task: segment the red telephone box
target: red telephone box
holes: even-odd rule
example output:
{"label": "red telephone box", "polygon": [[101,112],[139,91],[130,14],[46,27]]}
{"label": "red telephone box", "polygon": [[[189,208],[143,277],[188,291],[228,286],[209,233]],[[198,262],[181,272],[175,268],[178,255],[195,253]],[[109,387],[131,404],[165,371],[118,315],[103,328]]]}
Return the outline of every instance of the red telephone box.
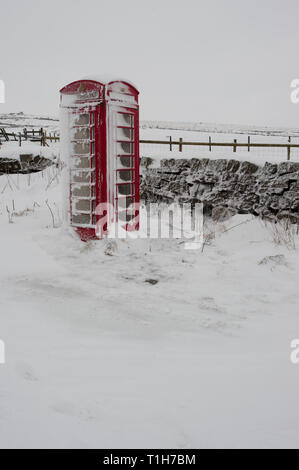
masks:
{"label": "red telephone box", "polygon": [[65,192],[64,199],[68,201],[65,212],[68,223],[75,228],[82,240],[100,238],[105,233],[109,232],[110,225],[114,222],[120,223],[129,230],[139,229],[139,120],[138,91],[134,85],[125,80],[106,79],[99,77],[88,77],[88,78],[73,82],[61,89],[60,93],[61,123],[61,149],[62,159],[65,164]]}

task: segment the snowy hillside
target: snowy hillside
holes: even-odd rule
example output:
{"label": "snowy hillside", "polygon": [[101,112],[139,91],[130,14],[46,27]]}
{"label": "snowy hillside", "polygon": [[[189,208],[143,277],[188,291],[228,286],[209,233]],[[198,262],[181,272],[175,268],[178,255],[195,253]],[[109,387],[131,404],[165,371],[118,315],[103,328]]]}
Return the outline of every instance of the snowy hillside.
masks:
{"label": "snowy hillside", "polygon": [[202,122],[198,123],[186,122],[160,121],[141,121],[140,126],[143,129],[153,129],[187,131],[209,133],[243,134],[249,135],[274,136],[283,137],[288,136],[299,137],[299,128],[280,128],[265,126],[255,126],[251,125],[245,126],[245,125],[206,123]]}
{"label": "snowy hillside", "polygon": [[[198,122],[200,123],[188,122],[160,121],[152,121],[144,120],[140,122],[140,129],[151,129],[189,131],[199,133],[237,134],[285,137],[289,136],[294,137],[299,137],[299,128],[280,128],[265,126],[252,126],[254,125],[243,126],[231,124],[212,123]],[[59,120],[58,116],[44,116],[32,115],[21,112],[17,113],[12,113],[0,114],[0,126],[11,128],[37,128],[41,127],[56,130],[59,128]]]}
{"label": "snowy hillside", "polygon": [[53,167],[33,175],[0,176],[0,263],[0,337],[6,344],[6,365],[0,365],[1,398],[0,403],[0,447],[200,448],[205,447],[297,447],[299,433],[298,394],[299,380],[298,367],[290,363],[290,341],[299,336],[297,279],[299,275],[299,254],[293,245],[295,234],[289,244],[274,244],[274,229],[249,216],[238,216],[226,222],[206,226],[206,244],[203,252],[186,250],[178,241],[161,240],[117,241],[115,251],[108,250],[106,240],[83,244],[72,232],[61,229],[60,173]]}
{"label": "snowy hillside", "polygon": [[18,113],[14,113],[0,114],[0,126],[5,128],[12,129],[16,132],[26,127],[27,129],[33,128],[38,129],[42,127],[45,129],[49,130],[49,132],[57,130],[59,127],[59,122],[58,117],[37,116],[23,113],[22,111]]}

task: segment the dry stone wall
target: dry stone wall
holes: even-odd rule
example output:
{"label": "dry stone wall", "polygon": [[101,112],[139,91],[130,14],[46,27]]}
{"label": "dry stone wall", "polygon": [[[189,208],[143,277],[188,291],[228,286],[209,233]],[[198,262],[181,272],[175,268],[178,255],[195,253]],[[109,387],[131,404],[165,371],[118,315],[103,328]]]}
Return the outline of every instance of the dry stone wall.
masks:
{"label": "dry stone wall", "polygon": [[269,219],[275,220],[288,217],[293,223],[299,223],[299,163],[291,162],[282,162],[278,164],[268,163],[261,167],[251,162],[221,159],[217,160],[203,159],[170,159],[161,161],[160,168],[148,168],[145,160],[141,162],[143,170],[141,177],[141,199],[147,202],[170,202],[191,203],[202,202],[206,213],[219,217],[226,214],[249,213]]}

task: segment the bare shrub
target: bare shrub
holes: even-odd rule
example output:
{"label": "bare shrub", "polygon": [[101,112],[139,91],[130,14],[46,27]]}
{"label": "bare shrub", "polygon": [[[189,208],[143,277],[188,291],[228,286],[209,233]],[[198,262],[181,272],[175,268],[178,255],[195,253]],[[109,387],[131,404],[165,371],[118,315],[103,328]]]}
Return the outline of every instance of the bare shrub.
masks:
{"label": "bare shrub", "polygon": [[279,245],[286,246],[290,250],[296,250],[296,243],[298,235],[298,225],[292,224],[288,218],[280,220],[276,222],[264,222],[265,226],[270,233],[274,244]]}
{"label": "bare shrub", "polygon": [[54,211],[50,205],[47,198],[47,201],[46,199],[45,203],[51,215],[52,223],[53,228],[58,228],[61,226],[62,222],[60,216],[59,209],[55,202],[54,201],[54,205],[56,209],[57,214],[55,218],[55,216]]}
{"label": "bare shrub", "polygon": [[210,245],[213,240],[214,240],[216,236],[217,226],[217,222],[209,218],[205,217],[204,219],[203,230],[203,247],[207,245]]}

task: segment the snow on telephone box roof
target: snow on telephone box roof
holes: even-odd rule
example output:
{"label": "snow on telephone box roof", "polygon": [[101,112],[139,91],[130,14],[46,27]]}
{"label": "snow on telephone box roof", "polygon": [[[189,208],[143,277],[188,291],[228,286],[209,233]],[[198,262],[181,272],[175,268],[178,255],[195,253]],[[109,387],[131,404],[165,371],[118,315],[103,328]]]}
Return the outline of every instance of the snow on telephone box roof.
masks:
{"label": "snow on telephone box roof", "polygon": [[64,163],[64,197],[65,205],[64,212],[65,222],[74,228],[82,240],[102,238],[108,234],[115,223],[124,230],[131,231],[139,229],[139,113],[138,98],[139,92],[135,86],[127,80],[109,76],[89,76],[66,85],[61,90],[61,156]]}
{"label": "snow on telephone box roof", "polygon": [[114,101],[125,102],[132,105],[137,105],[139,92],[135,84],[127,79],[109,75],[89,75],[79,80],[72,82],[64,87],[60,90],[61,96],[61,106],[68,106],[73,105],[88,101],[108,100]]}
{"label": "snow on telephone box roof", "polygon": [[131,81],[126,79],[126,78],[113,75],[103,74],[104,75],[97,74],[93,74],[95,75],[90,75],[82,78],[82,80],[89,80],[98,82],[106,85],[113,82],[121,82],[129,84],[131,86],[137,90],[138,90],[138,87]]}

